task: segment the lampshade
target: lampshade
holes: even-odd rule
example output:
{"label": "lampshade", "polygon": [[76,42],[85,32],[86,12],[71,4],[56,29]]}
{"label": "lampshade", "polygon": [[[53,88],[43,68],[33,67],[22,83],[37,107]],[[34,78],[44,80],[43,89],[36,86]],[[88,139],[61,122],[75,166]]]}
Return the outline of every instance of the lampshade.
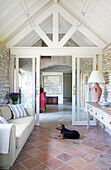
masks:
{"label": "lampshade", "polygon": [[88,80],[88,83],[105,83],[105,81],[103,75],[101,71],[92,71],[90,76]]}

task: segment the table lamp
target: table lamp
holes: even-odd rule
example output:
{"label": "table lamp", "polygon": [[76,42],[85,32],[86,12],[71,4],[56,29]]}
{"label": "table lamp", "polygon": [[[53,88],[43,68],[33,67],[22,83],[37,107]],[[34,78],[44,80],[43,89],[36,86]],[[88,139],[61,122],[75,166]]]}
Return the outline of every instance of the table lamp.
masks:
{"label": "table lamp", "polygon": [[90,76],[88,80],[88,83],[95,83],[93,87],[89,90],[91,90],[91,95],[94,102],[99,102],[102,92],[102,89],[100,88],[98,83],[105,83],[104,77],[103,76],[102,71],[92,71]]}

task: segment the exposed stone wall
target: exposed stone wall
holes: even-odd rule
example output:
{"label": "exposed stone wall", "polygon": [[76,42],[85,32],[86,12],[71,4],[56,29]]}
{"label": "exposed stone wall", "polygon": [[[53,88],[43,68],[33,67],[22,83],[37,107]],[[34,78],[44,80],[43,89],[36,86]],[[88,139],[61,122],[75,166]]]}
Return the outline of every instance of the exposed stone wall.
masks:
{"label": "exposed stone wall", "polygon": [[104,85],[104,88],[103,91],[104,89],[103,96],[104,97],[106,101],[110,101],[111,103],[111,42],[103,51],[103,71],[106,83],[106,85]]}
{"label": "exposed stone wall", "polygon": [[41,59],[40,69],[41,67],[41,69],[56,65],[63,65],[72,66],[72,57],[70,56],[51,56],[51,59]]}
{"label": "exposed stone wall", "polygon": [[9,59],[10,61],[9,53],[9,49],[7,49],[0,41],[0,106],[3,105],[4,105],[8,102],[9,86]]}

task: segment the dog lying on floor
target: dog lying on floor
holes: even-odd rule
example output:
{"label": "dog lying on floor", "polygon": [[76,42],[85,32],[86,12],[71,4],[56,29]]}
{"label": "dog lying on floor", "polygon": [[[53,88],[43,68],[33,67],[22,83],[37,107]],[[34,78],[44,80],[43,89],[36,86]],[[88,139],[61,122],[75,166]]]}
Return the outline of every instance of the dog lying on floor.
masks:
{"label": "dog lying on floor", "polygon": [[74,130],[69,130],[65,128],[64,124],[60,123],[62,124],[58,125],[58,127],[56,129],[60,131],[60,135],[57,137],[53,137],[59,139],[61,138],[64,139],[66,138],[69,139],[79,139],[80,135],[78,131]]}

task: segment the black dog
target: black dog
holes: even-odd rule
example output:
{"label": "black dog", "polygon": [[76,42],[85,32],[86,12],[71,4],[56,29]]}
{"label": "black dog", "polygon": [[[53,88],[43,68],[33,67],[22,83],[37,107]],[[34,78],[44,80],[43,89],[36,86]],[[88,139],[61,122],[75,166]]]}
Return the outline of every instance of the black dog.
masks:
{"label": "black dog", "polygon": [[74,130],[69,130],[65,128],[64,124],[59,124],[61,125],[57,125],[59,126],[55,129],[60,130],[60,135],[57,137],[61,137],[62,139],[66,138],[71,139],[79,139],[80,135],[78,131]]}

